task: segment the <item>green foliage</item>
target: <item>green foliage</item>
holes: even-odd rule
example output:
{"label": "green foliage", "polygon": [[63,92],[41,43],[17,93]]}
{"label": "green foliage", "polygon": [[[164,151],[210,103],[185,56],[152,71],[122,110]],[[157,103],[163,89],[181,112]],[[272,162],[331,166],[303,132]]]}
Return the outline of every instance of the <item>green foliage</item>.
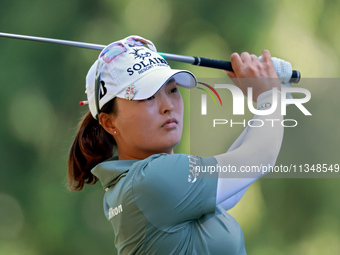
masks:
{"label": "green foliage", "polygon": [[[73,140],[78,122],[87,109],[77,103],[85,98],[85,75],[99,52],[91,50],[19,40],[0,38],[0,62],[1,66],[0,85],[0,106],[2,110],[0,135],[0,254],[115,254],[114,234],[102,211],[102,199],[104,192],[99,184],[87,187],[80,193],[69,192],[66,188],[66,178],[68,151]],[[0,4],[0,32],[24,34],[102,44],[106,44],[131,34],[138,34],[154,41],[159,51],[188,55],[194,55],[228,60],[231,53],[246,51],[259,55],[264,48],[269,49],[273,55],[287,60],[307,78],[339,77],[340,37],[336,27],[339,22],[340,1],[295,1],[291,0],[279,1],[260,0],[248,1],[158,0],[98,1],[80,0],[66,1],[18,0],[14,1],[2,0]],[[338,201],[339,179],[266,179],[258,182],[245,196],[232,213],[241,224],[246,236],[246,247],[249,254],[340,254],[340,207]],[[334,88],[329,86],[324,90],[321,85],[313,87],[310,107],[317,117],[300,122],[300,128],[287,130],[279,162],[286,164],[295,161],[305,163],[338,163],[339,133],[338,100]],[[226,76],[222,71],[176,63],[170,63],[173,67],[191,70],[200,78],[220,78]],[[182,143],[178,146],[177,151],[188,153],[190,136],[188,120]],[[189,101],[189,94],[183,91],[185,100]],[[191,113],[186,108],[186,118]],[[292,110],[289,114],[299,114]]]}

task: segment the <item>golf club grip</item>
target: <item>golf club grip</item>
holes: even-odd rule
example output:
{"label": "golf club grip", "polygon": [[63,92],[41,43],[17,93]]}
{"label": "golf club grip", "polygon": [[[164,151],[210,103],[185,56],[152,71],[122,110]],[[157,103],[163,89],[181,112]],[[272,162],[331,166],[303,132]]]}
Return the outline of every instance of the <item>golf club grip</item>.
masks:
{"label": "golf club grip", "polygon": [[195,62],[192,64],[196,65],[208,67],[219,69],[227,70],[229,71],[233,71],[231,64],[231,62],[207,58],[197,57],[193,57],[195,58]]}
{"label": "golf club grip", "polygon": [[[233,69],[231,63],[232,62],[219,60],[214,59],[197,57],[193,57],[195,58],[193,65],[195,65],[220,69],[231,71],[233,71]],[[300,81],[301,75],[299,71],[295,70],[293,70],[290,82],[294,83],[298,83]]]}

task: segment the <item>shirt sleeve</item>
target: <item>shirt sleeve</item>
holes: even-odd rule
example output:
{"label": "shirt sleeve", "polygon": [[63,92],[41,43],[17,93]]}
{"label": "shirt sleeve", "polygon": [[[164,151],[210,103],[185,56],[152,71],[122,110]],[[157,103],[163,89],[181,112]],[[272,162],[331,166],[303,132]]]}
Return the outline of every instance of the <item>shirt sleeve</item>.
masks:
{"label": "shirt sleeve", "polygon": [[[262,171],[262,169],[265,165],[269,169],[274,166],[280,150],[282,142],[284,130],[282,125],[277,124],[275,125],[266,123],[262,128],[248,126],[241,135],[227,152],[223,154],[215,156],[218,163],[220,166],[229,165],[234,166],[238,172],[238,178],[229,178],[228,174],[220,173],[217,188],[217,204],[219,204],[248,187],[259,178],[265,175],[269,171]],[[271,90],[263,93],[259,96],[257,106],[259,110],[265,110],[273,105]],[[253,119],[262,120],[269,119],[281,123],[283,117],[280,112],[280,107],[277,107],[270,115],[255,115]],[[245,167],[257,167],[259,171],[249,174],[247,178],[242,176],[242,168],[245,169]],[[281,105],[280,92],[278,92],[277,106]]]}
{"label": "shirt sleeve", "polygon": [[195,165],[204,166],[216,165],[217,161],[214,157],[205,158],[179,154],[170,155],[166,154],[158,154],[140,162],[135,166],[132,184],[133,199],[139,209],[150,222],[157,227],[165,231],[170,231],[180,224],[197,219],[205,214],[214,213],[216,206],[217,173],[200,173],[199,178],[191,178],[189,170],[195,168]]}

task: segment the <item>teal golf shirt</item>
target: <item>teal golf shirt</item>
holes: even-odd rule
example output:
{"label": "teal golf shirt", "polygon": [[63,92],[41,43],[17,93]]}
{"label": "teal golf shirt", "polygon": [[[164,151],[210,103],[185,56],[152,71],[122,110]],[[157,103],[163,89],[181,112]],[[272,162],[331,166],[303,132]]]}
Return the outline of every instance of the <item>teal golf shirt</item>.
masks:
{"label": "teal golf shirt", "polygon": [[200,166],[211,166],[217,163],[214,157],[203,158],[179,154],[157,154],[143,160],[120,160],[112,159],[99,164],[92,170],[93,174],[99,178],[106,191],[104,198],[104,213],[113,226],[115,237],[115,245],[119,254],[153,254],[168,255],[172,254],[211,255],[246,255],[242,229],[235,219],[220,207],[216,205],[217,173],[200,173],[199,178],[188,178],[193,163]]}

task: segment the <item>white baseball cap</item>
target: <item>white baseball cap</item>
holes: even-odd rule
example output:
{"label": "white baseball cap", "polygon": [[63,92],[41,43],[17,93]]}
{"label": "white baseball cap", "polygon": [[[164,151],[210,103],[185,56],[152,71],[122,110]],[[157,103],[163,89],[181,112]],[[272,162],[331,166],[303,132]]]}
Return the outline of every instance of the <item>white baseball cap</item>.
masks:
{"label": "white baseball cap", "polygon": [[187,88],[192,88],[196,87],[197,82],[195,77],[190,71],[171,69],[165,59],[158,54],[153,43],[150,41],[138,36],[130,36],[118,41],[114,42],[109,45],[100,53],[98,58],[91,67],[86,77],[86,91],[90,110],[93,117],[97,119],[101,108],[108,102],[115,97],[124,98],[130,100],[143,100],[148,98],[155,94],[169,79],[174,78],[178,85]]}

